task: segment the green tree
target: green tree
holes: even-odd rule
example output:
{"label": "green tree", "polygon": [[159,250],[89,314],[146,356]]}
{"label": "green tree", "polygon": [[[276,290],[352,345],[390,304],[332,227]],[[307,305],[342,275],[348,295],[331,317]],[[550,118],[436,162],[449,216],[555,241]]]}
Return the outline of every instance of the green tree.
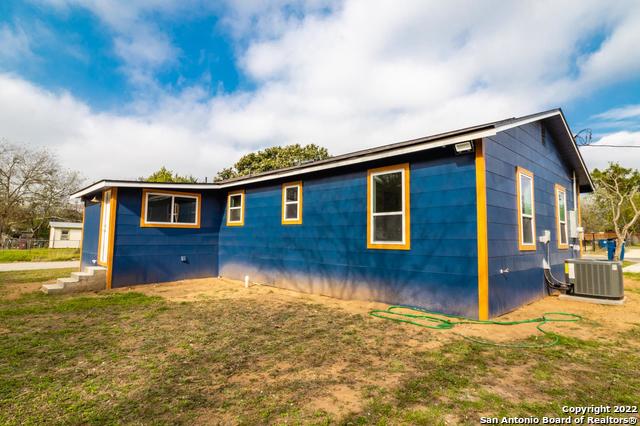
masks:
{"label": "green tree", "polygon": [[64,220],[73,220],[79,218],[78,209],[69,202],[69,195],[80,186],[82,179],[77,172],[65,170],[60,165],[56,157],[45,149],[31,148],[20,145],[15,145],[4,139],[0,139],[0,240],[26,231],[38,235],[45,235],[48,222],[53,219]]}
{"label": "green tree", "polygon": [[302,146],[298,144],[272,147],[256,152],[247,154],[240,158],[232,167],[223,169],[218,172],[214,180],[219,181],[241,176],[245,176],[278,169],[294,166],[307,162],[320,160],[328,158],[329,154],[327,149],[313,144]]}
{"label": "green tree", "polygon": [[640,172],[635,169],[627,169],[616,163],[610,163],[607,169],[601,171],[596,169],[591,173],[596,187],[594,196],[596,204],[606,212],[608,221],[616,234],[617,244],[614,258],[618,261],[623,242],[629,235],[640,218]]}
{"label": "green tree", "polygon": [[164,165],[161,168],[147,177],[141,177],[137,180],[151,182],[162,182],[185,183],[196,183],[197,179],[190,175],[186,176],[182,176],[168,169]]}

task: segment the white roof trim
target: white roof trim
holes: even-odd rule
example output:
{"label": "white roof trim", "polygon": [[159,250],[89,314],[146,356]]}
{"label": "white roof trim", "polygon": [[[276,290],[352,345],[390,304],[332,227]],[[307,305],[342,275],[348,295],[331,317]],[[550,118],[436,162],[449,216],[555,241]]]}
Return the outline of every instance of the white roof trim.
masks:
{"label": "white roof trim", "polygon": [[377,153],[366,154],[358,157],[350,158],[325,164],[313,165],[300,169],[298,168],[277,173],[226,183],[198,184],[182,184],[138,182],[126,182],[114,180],[106,180],[98,182],[78,192],[72,194],[70,198],[78,198],[106,188],[115,187],[146,188],[171,189],[220,189],[237,187],[253,183],[312,173],[318,171],[366,162],[389,157],[412,153],[462,142],[496,135],[495,129],[486,129],[424,142],[409,146],[392,149]]}
{"label": "white roof trim", "polygon": [[373,153],[353,158],[349,158],[327,164],[323,164],[302,169],[295,169],[276,174],[259,177],[243,179],[243,180],[219,185],[219,188],[228,188],[268,180],[310,173],[322,170],[356,164],[394,156],[412,153],[462,142],[496,135],[495,129],[487,129],[449,137],[433,141],[428,141],[414,145],[393,149],[378,153]]}
{"label": "white roof trim", "polygon": [[311,164],[307,167],[290,169],[268,174],[263,176],[249,177],[239,180],[226,183],[205,183],[185,184],[136,182],[112,180],[103,180],[71,195],[71,199],[81,197],[105,189],[113,187],[172,189],[221,189],[239,187],[249,184],[311,173],[370,161],[442,147],[466,141],[479,139],[496,135],[499,132],[533,122],[559,115],[562,121],[582,166],[585,170],[592,186],[592,182],[585,164],[575,143],[573,136],[560,109],[519,119],[514,119],[504,124],[495,126],[491,128],[486,128],[441,138],[434,138],[415,144],[362,155],[316,165]]}
{"label": "white roof trim", "polygon": [[200,183],[188,184],[163,183],[135,182],[112,180],[103,180],[75,193],[70,196],[71,199],[77,198],[105,189],[113,187],[147,188],[168,189],[215,189],[221,186],[218,184],[204,184]]}
{"label": "white roof trim", "polygon": [[528,119],[514,121],[504,125],[496,127],[496,131],[499,132],[533,122],[556,116],[560,116],[568,136],[572,143],[571,144],[579,160],[581,165],[586,172],[587,177],[592,188],[594,187],[594,185],[590,175],[577,146],[575,142],[574,137],[566,121],[564,116],[560,110],[552,111],[546,114],[537,115]]}

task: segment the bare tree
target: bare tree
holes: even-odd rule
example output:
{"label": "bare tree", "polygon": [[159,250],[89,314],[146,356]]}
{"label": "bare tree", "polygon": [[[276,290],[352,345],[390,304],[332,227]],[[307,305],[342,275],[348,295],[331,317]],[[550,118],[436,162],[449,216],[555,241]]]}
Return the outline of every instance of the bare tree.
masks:
{"label": "bare tree", "polygon": [[595,196],[597,201],[608,209],[609,219],[616,234],[617,242],[614,258],[619,261],[622,245],[640,217],[640,174],[637,170],[624,168],[615,163],[611,163],[608,168],[602,171],[595,169],[592,173],[596,186]]}
{"label": "bare tree", "polygon": [[68,195],[77,188],[80,182],[79,175],[75,172],[69,172],[62,169],[54,156],[45,150],[34,150],[12,144],[3,139],[0,143],[0,238],[4,238],[8,232],[18,227],[29,226],[31,232],[37,231],[45,221],[55,216],[56,212],[69,207]]}

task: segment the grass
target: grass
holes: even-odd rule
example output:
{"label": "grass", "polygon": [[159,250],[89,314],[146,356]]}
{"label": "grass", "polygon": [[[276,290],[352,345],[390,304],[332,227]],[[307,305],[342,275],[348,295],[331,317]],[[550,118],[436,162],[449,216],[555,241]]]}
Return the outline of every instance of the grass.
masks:
{"label": "grass", "polygon": [[[406,326],[341,311],[320,304],[264,298],[259,302],[235,297],[176,303],[134,292],[90,296],[47,296],[31,293],[16,300],[0,300],[0,424],[190,424],[194,423],[275,424],[477,424],[480,416],[563,416],[562,405],[636,405],[640,397],[640,376],[633,374],[640,362],[640,325],[605,342],[562,337],[562,345],[544,349],[514,350],[483,346],[461,339],[448,340],[436,350],[407,344]],[[330,407],[336,403],[316,403],[324,399],[328,389],[357,388],[352,394],[340,396],[343,400],[358,399],[346,412],[336,413]],[[420,330],[420,341],[430,343],[439,333]]]}
{"label": "grass", "polygon": [[16,284],[48,281],[63,277],[67,277],[73,272],[78,270],[78,268],[62,268],[58,269],[46,269],[38,270],[16,271],[0,271],[0,285],[5,284]]}
{"label": "grass", "polygon": [[44,248],[40,248],[38,249],[23,250],[15,249],[0,250],[0,263],[21,262],[58,261],[78,260],[80,255],[79,249],[67,248],[54,249]]}

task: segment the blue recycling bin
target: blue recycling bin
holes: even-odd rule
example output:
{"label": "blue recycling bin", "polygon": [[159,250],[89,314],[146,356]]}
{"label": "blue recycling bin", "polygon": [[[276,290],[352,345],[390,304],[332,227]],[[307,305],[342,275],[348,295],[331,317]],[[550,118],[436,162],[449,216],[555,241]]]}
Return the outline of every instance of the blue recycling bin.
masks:
{"label": "blue recycling bin", "polygon": [[598,243],[599,248],[607,248],[608,244],[608,240],[604,239],[600,239],[599,238]]}
{"label": "blue recycling bin", "polygon": [[[610,239],[611,240],[607,240],[608,260],[611,261],[614,259],[614,254],[616,246],[616,240]],[[623,242],[621,251],[620,256],[620,261],[624,260],[625,247],[625,243]]]}

